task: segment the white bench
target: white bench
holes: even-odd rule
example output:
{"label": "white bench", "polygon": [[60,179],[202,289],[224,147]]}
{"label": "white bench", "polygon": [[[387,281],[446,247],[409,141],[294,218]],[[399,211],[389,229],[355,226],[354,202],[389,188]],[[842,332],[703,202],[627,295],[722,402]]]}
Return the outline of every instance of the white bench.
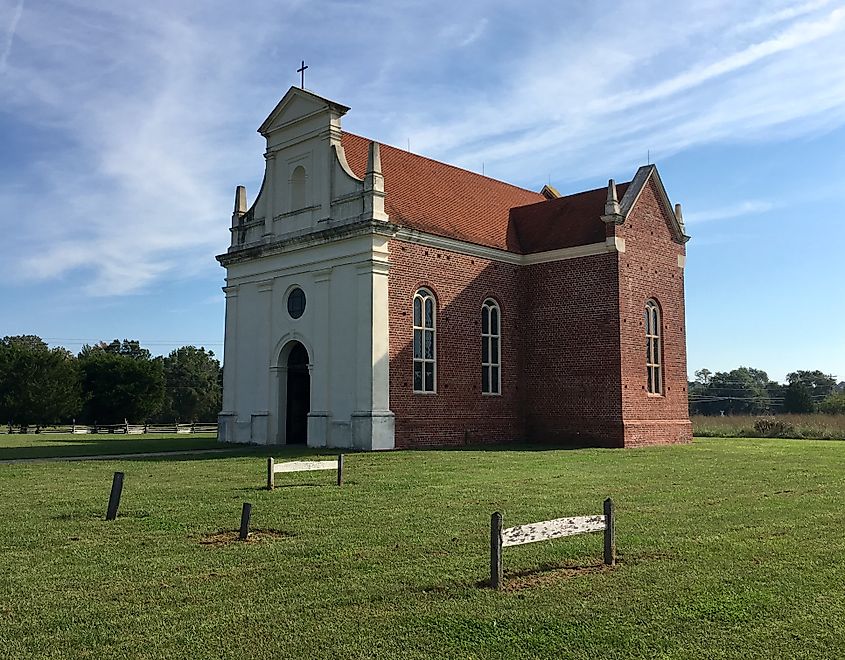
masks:
{"label": "white bench", "polygon": [[267,464],[267,486],[268,490],[273,490],[275,485],[275,474],[289,472],[309,471],[320,470],[337,470],[337,485],[341,487],[343,480],[343,476],[344,454],[339,454],[336,461],[332,460],[314,461],[296,461],[276,462],[274,458],[269,457]]}
{"label": "white bench", "polygon": [[503,581],[503,567],[502,548],[586,533],[604,531],[604,564],[614,566],[616,558],[615,535],[615,518],[613,501],[609,498],[604,501],[604,515],[580,516],[549,520],[503,529],[503,516],[499,511],[491,515],[491,569],[490,586],[495,589],[500,589]]}

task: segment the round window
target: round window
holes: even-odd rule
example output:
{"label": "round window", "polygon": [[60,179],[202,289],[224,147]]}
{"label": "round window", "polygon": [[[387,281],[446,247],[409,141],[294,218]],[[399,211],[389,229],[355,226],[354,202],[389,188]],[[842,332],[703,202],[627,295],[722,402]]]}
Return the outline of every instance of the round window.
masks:
{"label": "round window", "polygon": [[306,298],[304,292],[299,288],[295,288],[288,294],[287,304],[287,308],[290,315],[293,319],[298,319],[303,315],[306,304]]}

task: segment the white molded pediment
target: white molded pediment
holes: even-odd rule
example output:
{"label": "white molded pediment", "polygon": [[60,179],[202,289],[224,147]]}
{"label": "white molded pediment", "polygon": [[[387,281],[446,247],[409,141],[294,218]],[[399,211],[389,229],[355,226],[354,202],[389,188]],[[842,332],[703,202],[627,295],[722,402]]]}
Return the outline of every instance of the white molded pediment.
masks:
{"label": "white molded pediment", "polygon": [[299,120],[323,111],[330,111],[340,116],[346,113],[349,108],[340,104],[299,88],[291,87],[257,131],[265,137],[271,132]]}

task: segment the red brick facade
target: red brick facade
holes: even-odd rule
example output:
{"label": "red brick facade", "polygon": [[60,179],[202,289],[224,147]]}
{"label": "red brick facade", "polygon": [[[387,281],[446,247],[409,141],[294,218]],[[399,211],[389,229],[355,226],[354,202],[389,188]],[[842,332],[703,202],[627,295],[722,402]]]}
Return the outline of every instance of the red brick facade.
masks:
{"label": "red brick facade", "polygon": [[[661,202],[657,185],[652,177],[647,184],[625,223],[615,228],[616,235],[625,238],[626,251],[619,254],[619,314],[621,318],[622,394],[622,410],[625,446],[690,441],[692,433],[688,410],[684,291],[684,270],[678,263],[685,255],[684,245],[673,238],[670,213]],[[664,396],[649,395],[646,390],[646,375],[644,363],[644,307],[648,299],[654,299],[660,307],[662,319],[662,351],[664,382]]]}
{"label": "red brick facade", "polygon": [[[608,225],[607,234],[625,239],[625,250],[529,265],[509,264],[395,239],[390,242],[389,307],[390,331],[390,406],[395,415],[396,447],[447,446],[512,441],[616,447],[687,441],[692,437],[687,410],[683,270],[677,257],[685,254],[652,178],[621,226]],[[437,393],[413,393],[412,300],[419,287],[429,288],[437,298]],[[502,321],[502,395],[481,394],[481,307],[487,297],[500,303]],[[645,343],[643,312],[647,299],[656,299],[662,312],[664,394],[652,396],[646,392]]]}

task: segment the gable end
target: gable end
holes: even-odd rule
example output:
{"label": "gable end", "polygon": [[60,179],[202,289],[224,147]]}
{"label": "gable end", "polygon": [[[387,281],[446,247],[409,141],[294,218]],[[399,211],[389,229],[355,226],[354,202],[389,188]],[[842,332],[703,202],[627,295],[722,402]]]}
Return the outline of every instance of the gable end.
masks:
{"label": "gable end", "polygon": [[677,215],[673,209],[657,169],[655,165],[640,166],[619,204],[624,223],[651,178],[654,180],[658,194],[658,198],[670,220],[671,229],[675,239],[682,244],[690,240],[690,236],[686,234],[682,218]]}

